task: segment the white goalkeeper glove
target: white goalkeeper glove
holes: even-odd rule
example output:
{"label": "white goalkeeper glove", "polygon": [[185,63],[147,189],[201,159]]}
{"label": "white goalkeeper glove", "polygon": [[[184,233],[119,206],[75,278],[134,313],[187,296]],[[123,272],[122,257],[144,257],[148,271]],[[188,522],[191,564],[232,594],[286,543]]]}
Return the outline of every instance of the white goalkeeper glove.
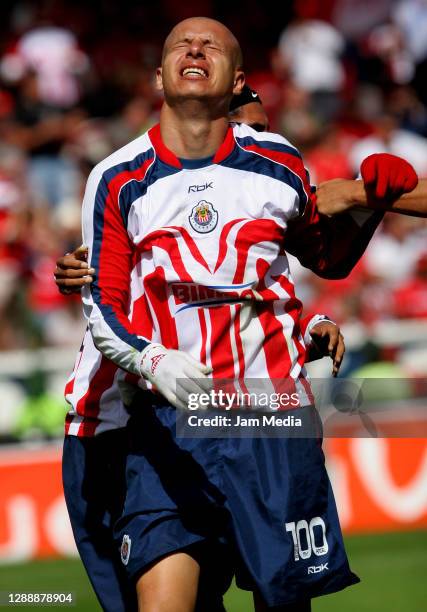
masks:
{"label": "white goalkeeper glove", "polygon": [[212,386],[212,380],[206,376],[212,372],[212,368],[202,364],[183,351],[166,349],[162,344],[152,343],[142,351],[140,365],[141,375],[152,383],[168,402],[177,408],[188,409],[189,393],[197,394],[208,393]]}

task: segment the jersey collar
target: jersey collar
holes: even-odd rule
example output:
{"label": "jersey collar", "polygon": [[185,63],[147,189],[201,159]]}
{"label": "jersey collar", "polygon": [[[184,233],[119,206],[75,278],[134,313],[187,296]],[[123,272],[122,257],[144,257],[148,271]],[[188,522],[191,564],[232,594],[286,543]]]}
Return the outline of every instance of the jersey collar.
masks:
{"label": "jersey collar", "polygon": [[192,169],[201,168],[213,164],[219,164],[231,154],[236,144],[234,139],[233,128],[229,126],[224,140],[214,155],[208,158],[194,159],[189,160],[178,158],[171,150],[167,148],[162,139],[160,129],[160,124],[157,124],[149,130],[148,134],[157,156],[165,163],[173,167],[181,169],[187,168]]}

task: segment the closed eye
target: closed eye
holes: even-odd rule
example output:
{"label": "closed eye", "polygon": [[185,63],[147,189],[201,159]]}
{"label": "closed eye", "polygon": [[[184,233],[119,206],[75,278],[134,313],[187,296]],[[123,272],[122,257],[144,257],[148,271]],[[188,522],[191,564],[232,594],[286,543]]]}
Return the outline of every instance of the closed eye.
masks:
{"label": "closed eye", "polygon": [[267,128],[268,127],[263,124],[259,123],[250,123],[252,124],[248,124],[251,128],[258,132],[262,132],[266,131]]}

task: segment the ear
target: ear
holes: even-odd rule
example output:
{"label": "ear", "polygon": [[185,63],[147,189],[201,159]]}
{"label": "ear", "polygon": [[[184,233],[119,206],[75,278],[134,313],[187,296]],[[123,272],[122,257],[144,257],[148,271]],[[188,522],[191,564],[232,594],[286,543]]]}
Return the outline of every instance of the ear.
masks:
{"label": "ear", "polygon": [[161,91],[163,90],[162,70],[162,69],[163,68],[159,67],[156,70],[156,88]]}
{"label": "ear", "polygon": [[245,75],[243,71],[239,69],[237,70],[236,70],[234,78],[233,95],[239,95],[242,91],[243,88],[245,84]]}

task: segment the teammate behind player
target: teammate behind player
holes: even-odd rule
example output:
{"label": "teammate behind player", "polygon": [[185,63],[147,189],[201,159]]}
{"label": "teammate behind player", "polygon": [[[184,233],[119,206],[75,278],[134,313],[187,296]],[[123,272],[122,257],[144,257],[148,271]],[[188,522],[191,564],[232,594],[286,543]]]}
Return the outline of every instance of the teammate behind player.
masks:
{"label": "teammate behind player", "polygon": [[243,123],[255,130],[259,132],[263,132],[268,130],[269,126],[268,118],[263,106],[260,98],[257,92],[253,90],[246,84],[245,84],[240,95],[234,95],[230,105],[229,116],[229,120],[238,123]]}

